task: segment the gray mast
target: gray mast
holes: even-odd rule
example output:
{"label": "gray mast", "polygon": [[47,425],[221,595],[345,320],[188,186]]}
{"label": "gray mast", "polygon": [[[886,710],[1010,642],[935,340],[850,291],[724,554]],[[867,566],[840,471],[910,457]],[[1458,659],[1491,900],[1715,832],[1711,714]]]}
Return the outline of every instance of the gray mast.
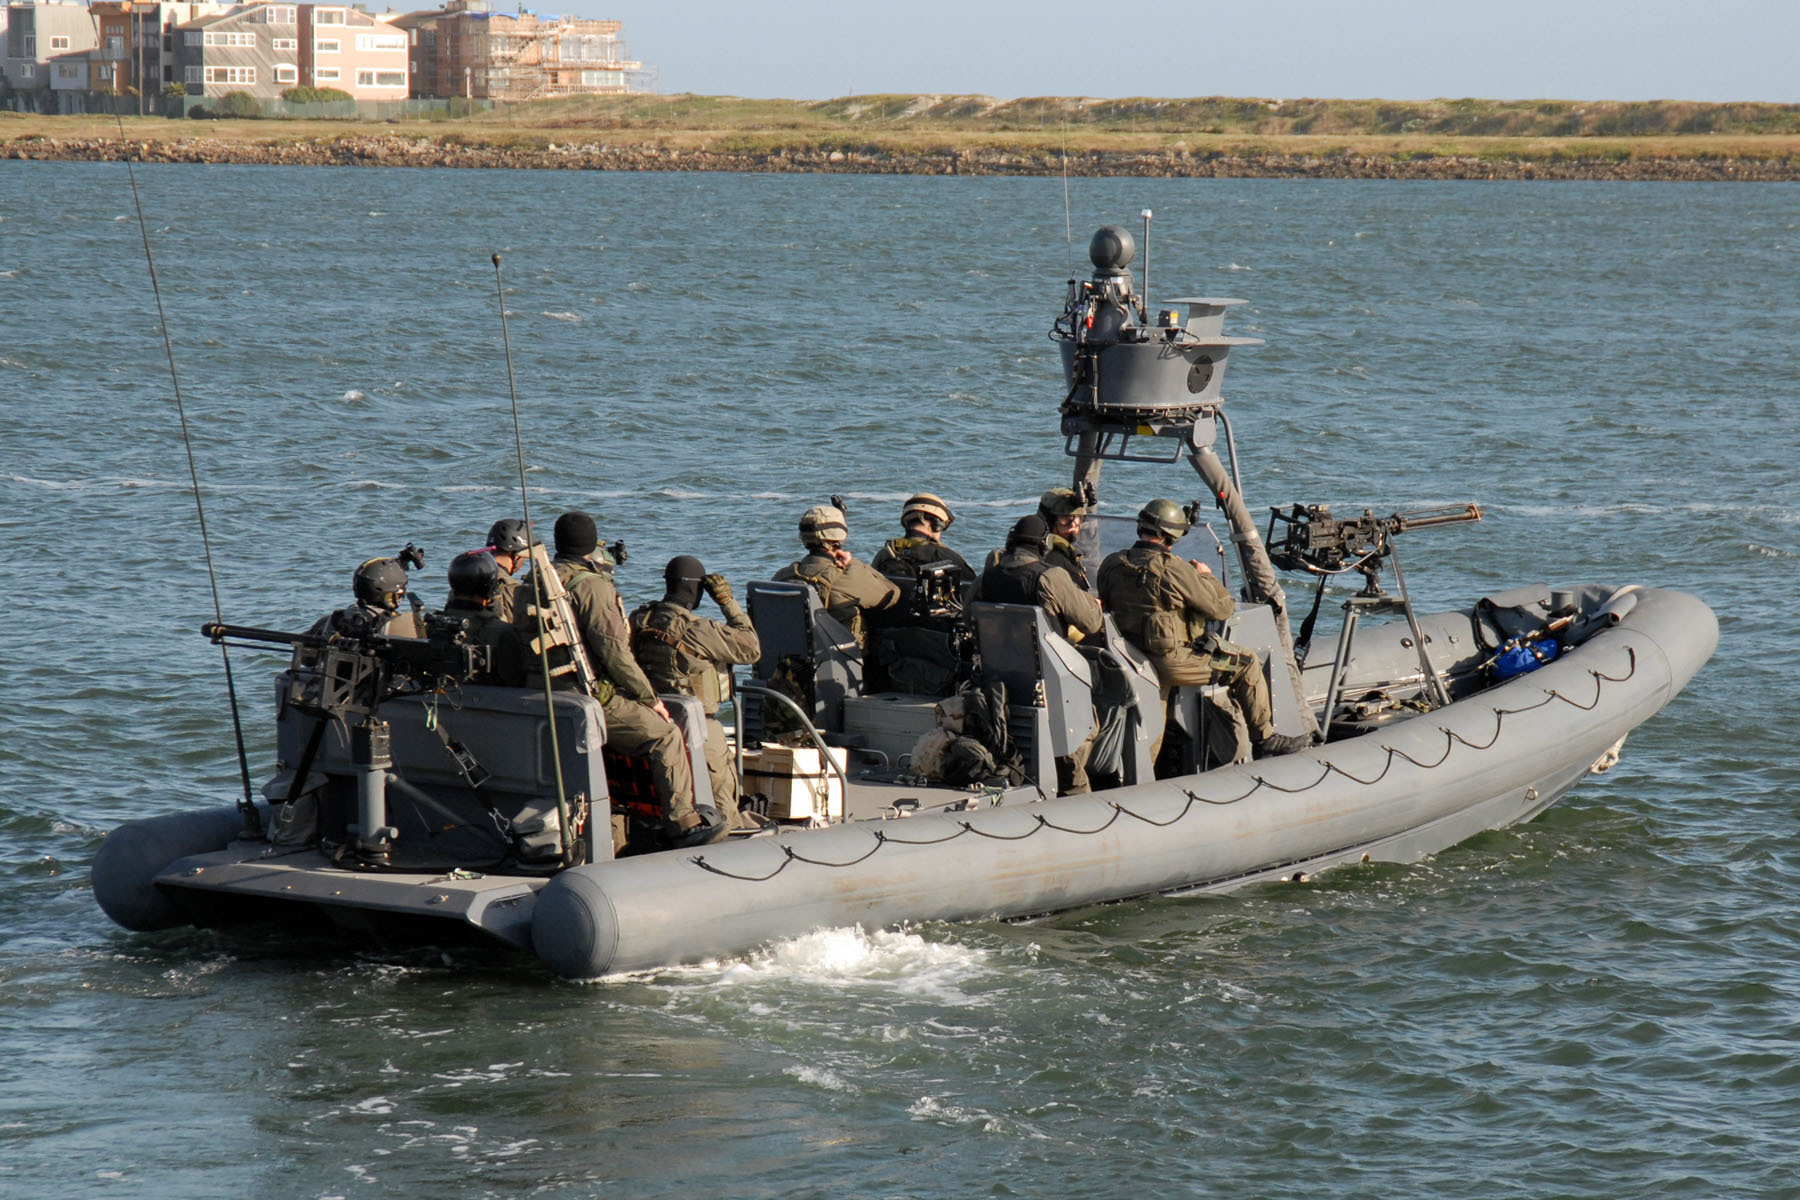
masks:
{"label": "gray mast", "polygon": [[[1110,224],[1095,233],[1088,248],[1095,272],[1087,281],[1071,280],[1063,312],[1051,330],[1062,356],[1067,392],[1060,408],[1066,453],[1075,458],[1073,484],[1078,493],[1095,497],[1104,461],[1172,463],[1186,456],[1229,523],[1243,573],[1246,600],[1270,606],[1296,693],[1303,696],[1285,595],[1263,540],[1240,490],[1234,453],[1229,471],[1214,448],[1221,424],[1230,440],[1230,424],[1223,412],[1222,380],[1232,348],[1262,344],[1262,339],[1227,336],[1222,333],[1225,311],[1243,300],[1184,296],[1166,302],[1187,309],[1163,308],[1152,323],[1143,301],[1133,294],[1129,266],[1137,251],[1130,232]],[[1302,706],[1309,731],[1316,732],[1316,722]]]}

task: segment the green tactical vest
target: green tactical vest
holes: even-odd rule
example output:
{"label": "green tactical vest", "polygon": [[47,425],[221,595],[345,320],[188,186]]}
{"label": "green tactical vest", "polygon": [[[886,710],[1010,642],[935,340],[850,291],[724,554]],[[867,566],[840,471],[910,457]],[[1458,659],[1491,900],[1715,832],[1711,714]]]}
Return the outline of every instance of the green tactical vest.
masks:
{"label": "green tactical vest", "polygon": [[678,694],[698,697],[709,716],[715,713],[723,697],[719,670],[711,662],[686,652],[680,644],[696,619],[690,611],[676,604],[661,601],[638,608],[630,617],[633,656],[658,694]]}
{"label": "green tactical vest", "polygon": [[1122,635],[1153,657],[1167,656],[1206,632],[1204,619],[1196,616],[1190,622],[1183,602],[1168,579],[1172,563],[1179,561],[1171,553],[1133,548],[1122,560],[1129,583],[1122,586],[1116,581],[1120,573],[1117,568],[1109,574],[1104,596]]}

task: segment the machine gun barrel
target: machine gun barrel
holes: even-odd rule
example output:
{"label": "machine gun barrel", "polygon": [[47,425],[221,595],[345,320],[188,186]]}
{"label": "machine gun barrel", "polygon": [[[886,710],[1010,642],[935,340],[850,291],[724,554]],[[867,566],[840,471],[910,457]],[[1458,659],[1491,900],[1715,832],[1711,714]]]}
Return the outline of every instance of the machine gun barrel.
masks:
{"label": "machine gun barrel", "polygon": [[1476,502],[1397,512],[1385,520],[1389,525],[1391,532],[1402,532],[1406,530],[1482,520],[1482,511]]}
{"label": "machine gun barrel", "polygon": [[230,638],[248,642],[258,642],[272,647],[323,646],[332,639],[327,635],[311,633],[291,632],[213,622],[202,625],[200,632],[216,644]]}

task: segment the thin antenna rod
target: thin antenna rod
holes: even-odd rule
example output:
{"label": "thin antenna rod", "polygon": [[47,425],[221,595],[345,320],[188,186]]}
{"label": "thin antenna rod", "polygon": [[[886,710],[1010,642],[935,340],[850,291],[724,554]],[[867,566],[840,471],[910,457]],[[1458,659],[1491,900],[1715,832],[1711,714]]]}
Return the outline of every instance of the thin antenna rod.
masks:
{"label": "thin antenna rod", "polygon": [[[545,586],[534,564],[531,576],[533,591],[533,607],[537,623],[538,643],[559,815],[563,816],[562,849],[565,862],[572,862],[576,832],[568,821],[569,809],[561,764],[549,660],[549,650],[543,613]],[[491,257],[496,279],[496,289],[515,439],[516,455],[528,547],[537,543],[530,509],[518,398],[516,388],[504,291],[501,254],[494,252]],[[596,819],[590,805],[589,821]]]}
{"label": "thin antenna rod", "polygon": [[1067,138],[1068,126],[1066,118],[1063,124],[1061,160],[1062,169],[1065,215],[1065,232],[1068,262],[1068,273],[1072,278],[1075,273],[1072,239],[1072,227],[1067,152]]}
{"label": "thin antenna rod", "polygon": [[[189,472],[199,531],[201,535],[216,624],[223,624],[222,604],[196,463],[158,277],[132,162],[127,151],[124,158],[149,277],[152,287]],[[226,643],[218,639],[228,695],[243,795],[237,804],[244,819],[244,835],[260,839],[265,833],[255,804],[234,678]],[[126,140],[121,117],[115,104],[114,111],[122,151],[126,149]],[[98,18],[94,16],[97,42],[99,38]]]}

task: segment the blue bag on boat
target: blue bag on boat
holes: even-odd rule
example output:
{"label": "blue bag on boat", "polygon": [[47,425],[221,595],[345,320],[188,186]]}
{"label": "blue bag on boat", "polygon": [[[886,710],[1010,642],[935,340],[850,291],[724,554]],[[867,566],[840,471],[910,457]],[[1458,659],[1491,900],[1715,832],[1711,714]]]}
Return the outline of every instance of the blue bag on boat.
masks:
{"label": "blue bag on boat", "polygon": [[1552,637],[1536,638],[1516,638],[1508,642],[1489,663],[1495,680],[1505,680],[1530,672],[1555,659],[1559,652],[1560,646]]}

